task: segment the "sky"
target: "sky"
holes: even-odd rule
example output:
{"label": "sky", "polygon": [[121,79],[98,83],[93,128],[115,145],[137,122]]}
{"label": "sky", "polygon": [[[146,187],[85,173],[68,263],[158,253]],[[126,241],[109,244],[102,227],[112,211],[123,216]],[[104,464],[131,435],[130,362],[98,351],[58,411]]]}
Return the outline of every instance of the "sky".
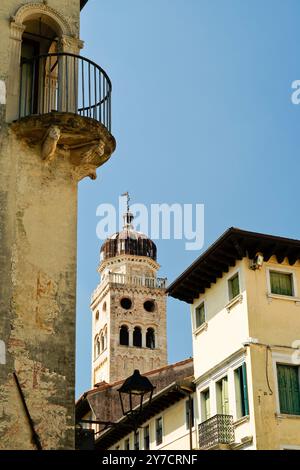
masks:
{"label": "sky", "polygon": [[[81,13],[81,38],[86,42],[82,54],[102,66],[112,80],[112,132],[117,142],[117,148],[109,161],[97,170],[97,180],[84,179],[79,185],[78,220],[77,333],[77,348],[76,397],[91,387],[91,326],[90,295],[100,281],[97,268],[102,240],[97,239],[96,228],[99,221],[95,211],[100,204],[109,203],[117,207],[119,195],[129,190],[133,203],[154,204],[204,204],[204,245],[202,249],[187,251],[184,240],[157,240],[158,260],[161,266],[160,274],[171,282],[222,233],[231,226],[249,230],[295,238],[299,238],[299,152],[300,106],[292,103],[292,82],[300,80],[299,29],[300,4],[297,0],[164,0],[90,0]],[[170,363],[192,356],[192,343],[189,305],[171,298],[168,302],[167,330],[168,334],[168,359]]]}

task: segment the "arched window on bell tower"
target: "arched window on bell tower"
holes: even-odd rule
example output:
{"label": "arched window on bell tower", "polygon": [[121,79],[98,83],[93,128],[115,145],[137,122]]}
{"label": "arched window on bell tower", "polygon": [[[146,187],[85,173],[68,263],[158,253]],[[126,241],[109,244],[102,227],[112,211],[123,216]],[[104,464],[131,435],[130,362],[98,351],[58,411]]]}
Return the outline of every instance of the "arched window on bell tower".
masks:
{"label": "arched window on bell tower", "polygon": [[155,349],[155,332],[153,328],[148,328],[146,334],[146,347],[151,349]]}
{"label": "arched window on bell tower", "polygon": [[122,325],[120,329],[120,345],[128,346],[129,344],[129,334],[128,327],[126,325]]}
{"label": "arched window on bell tower", "polygon": [[133,346],[138,347],[142,347],[142,332],[140,327],[135,327],[133,333]]}

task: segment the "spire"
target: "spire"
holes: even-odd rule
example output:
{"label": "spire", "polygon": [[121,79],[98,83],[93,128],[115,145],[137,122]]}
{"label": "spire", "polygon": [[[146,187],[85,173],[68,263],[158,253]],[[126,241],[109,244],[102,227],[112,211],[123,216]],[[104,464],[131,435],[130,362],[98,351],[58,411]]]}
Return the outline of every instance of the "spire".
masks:
{"label": "spire", "polygon": [[130,211],[130,207],[129,203],[130,199],[129,193],[128,191],[124,193],[120,196],[126,196],[127,200],[127,209],[123,216],[124,222],[123,230],[133,230],[134,228],[132,224],[132,222],[134,218],[133,214]]}

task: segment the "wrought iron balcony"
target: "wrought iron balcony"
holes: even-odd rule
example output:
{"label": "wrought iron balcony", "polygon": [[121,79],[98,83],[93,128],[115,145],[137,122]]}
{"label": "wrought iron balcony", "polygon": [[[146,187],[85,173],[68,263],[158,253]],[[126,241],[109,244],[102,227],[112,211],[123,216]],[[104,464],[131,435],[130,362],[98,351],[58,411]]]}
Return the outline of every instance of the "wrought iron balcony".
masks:
{"label": "wrought iron balcony", "polygon": [[229,415],[222,414],[218,414],[214,416],[203,422],[198,426],[199,439],[199,449],[210,449],[218,447],[220,445],[229,445],[233,443],[235,439],[233,421],[233,416]]}
{"label": "wrought iron balcony", "polygon": [[110,133],[111,127],[111,95],[112,87],[109,77],[103,69],[89,59],[69,53],[53,53],[41,55],[30,59],[22,59],[20,79],[19,118],[34,115],[41,115],[53,112],[64,113],[70,113],[94,119],[104,125]]}

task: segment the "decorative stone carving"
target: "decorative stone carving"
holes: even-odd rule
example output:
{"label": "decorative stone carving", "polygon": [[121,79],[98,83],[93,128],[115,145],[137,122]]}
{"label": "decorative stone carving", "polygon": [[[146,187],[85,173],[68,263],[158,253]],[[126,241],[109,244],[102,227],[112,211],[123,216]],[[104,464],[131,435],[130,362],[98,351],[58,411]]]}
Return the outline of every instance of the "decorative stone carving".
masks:
{"label": "decorative stone carving", "polygon": [[90,177],[94,181],[97,177],[96,171],[97,167],[96,165],[88,164],[84,164],[74,167],[73,172],[73,176],[76,181],[79,181],[85,177]]}
{"label": "decorative stone carving", "polygon": [[72,153],[72,157],[76,159],[80,159],[80,161],[84,164],[93,162],[94,159],[98,157],[100,158],[104,155],[105,151],[105,144],[100,138],[99,140],[95,140],[88,142],[81,143],[70,147],[69,148]]}
{"label": "decorative stone carving", "polygon": [[59,48],[61,52],[65,52],[72,53],[77,55],[79,52],[84,46],[84,42],[82,40],[69,36],[65,35],[60,38],[59,43]]}
{"label": "decorative stone carving", "polygon": [[60,130],[58,126],[51,126],[45,136],[44,140],[42,144],[42,159],[48,163],[52,160],[54,159],[57,146],[61,134]]}
{"label": "decorative stone carving", "polygon": [[61,31],[60,31],[62,35],[73,36],[75,35],[71,27],[64,17],[57,11],[46,4],[30,2],[20,7],[17,11],[15,15],[12,19],[15,24],[20,25],[24,22],[29,14],[45,15],[49,17],[56,22]]}

